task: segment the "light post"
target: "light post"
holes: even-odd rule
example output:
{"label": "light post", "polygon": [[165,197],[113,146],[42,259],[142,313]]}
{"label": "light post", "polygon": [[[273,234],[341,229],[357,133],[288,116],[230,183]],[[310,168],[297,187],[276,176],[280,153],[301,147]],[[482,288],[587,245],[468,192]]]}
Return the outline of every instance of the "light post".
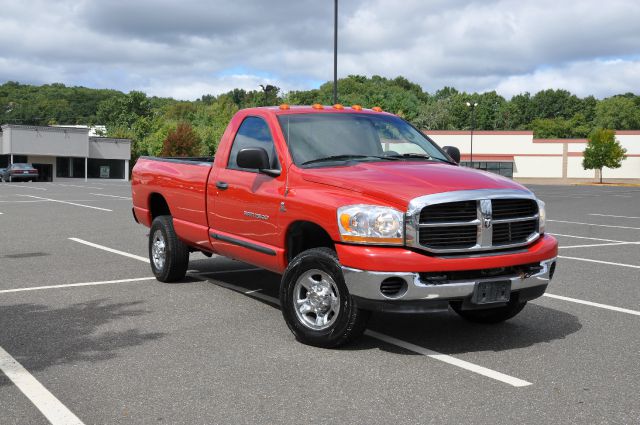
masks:
{"label": "light post", "polygon": [[475,109],[478,105],[477,101],[473,103],[469,102],[466,102],[466,106],[471,108],[471,122],[470,143],[471,144],[470,151],[470,156],[471,168],[475,168],[473,164],[473,133],[475,126]]}
{"label": "light post", "polygon": [[337,98],[337,57],[338,23],[338,0],[334,0],[334,75],[333,98],[333,103],[336,104],[338,103]]}

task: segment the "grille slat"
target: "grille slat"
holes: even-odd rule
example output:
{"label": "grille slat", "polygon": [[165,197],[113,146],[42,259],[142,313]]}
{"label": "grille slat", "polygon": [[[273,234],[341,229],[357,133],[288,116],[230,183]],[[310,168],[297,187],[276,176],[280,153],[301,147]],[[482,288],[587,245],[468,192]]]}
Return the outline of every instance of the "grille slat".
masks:
{"label": "grille slat", "polygon": [[463,201],[461,202],[456,202],[431,205],[423,208],[420,214],[420,223],[423,224],[443,222],[462,222],[475,220],[477,217],[477,205],[476,201]]}

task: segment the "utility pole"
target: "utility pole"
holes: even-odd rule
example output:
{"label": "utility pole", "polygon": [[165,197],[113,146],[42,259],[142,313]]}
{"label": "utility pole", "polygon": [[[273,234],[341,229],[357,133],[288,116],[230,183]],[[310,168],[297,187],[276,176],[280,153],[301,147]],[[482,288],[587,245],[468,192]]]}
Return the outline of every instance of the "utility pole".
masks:
{"label": "utility pole", "polygon": [[469,102],[466,102],[466,106],[471,108],[471,122],[470,143],[470,157],[471,167],[475,168],[473,165],[473,133],[475,126],[475,109],[478,105],[477,101],[473,103]]}
{"label": "utility pole", "polygon": [[338,0],[334,0],[334,76],[333,99],[333,103],[336,104],[338,103],[337,96],[338,96],[337,91],[337,60],[338,26]]}

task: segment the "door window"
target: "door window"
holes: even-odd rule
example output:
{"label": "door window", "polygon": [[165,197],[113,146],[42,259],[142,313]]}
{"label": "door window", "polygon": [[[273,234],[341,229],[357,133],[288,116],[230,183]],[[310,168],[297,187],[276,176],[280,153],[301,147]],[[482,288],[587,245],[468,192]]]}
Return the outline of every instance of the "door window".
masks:
{"label": "door window", "polygon": [[278,161],[273,140],[268,125],[263,119],[256,117],[247,117],[242,123],[234,139],[230,154],[227,168],[248,171],[257,171],[255,170],[242,168],[237,165],[237,155],[242,149],[249,148],[261,148],[265,149],[269,157],[270,165],[272,169],[280,169],[280,165]]}

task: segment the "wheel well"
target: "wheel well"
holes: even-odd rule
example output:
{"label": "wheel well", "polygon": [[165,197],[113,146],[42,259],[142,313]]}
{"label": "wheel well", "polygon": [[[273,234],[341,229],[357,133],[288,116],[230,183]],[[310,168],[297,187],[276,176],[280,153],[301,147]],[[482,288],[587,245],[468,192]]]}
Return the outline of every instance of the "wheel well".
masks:
{"label": "wheel well", "polygon": [[303,221],[299,221],[292,224],[288,229],[286,239],[287,261],[291,261],[296,256],[302,252],[311,248],[324,247],[335,249],[334,242],[326,231],[321,227],[315,223]]}
{"label": "wheel well", "polygon": [[157,193],[153,193],[150,197],[149,204],[149,208],[151,215],[152,220],[158,216],[165,215],[171,215],[169,207],[166,201],[163,196]]}

